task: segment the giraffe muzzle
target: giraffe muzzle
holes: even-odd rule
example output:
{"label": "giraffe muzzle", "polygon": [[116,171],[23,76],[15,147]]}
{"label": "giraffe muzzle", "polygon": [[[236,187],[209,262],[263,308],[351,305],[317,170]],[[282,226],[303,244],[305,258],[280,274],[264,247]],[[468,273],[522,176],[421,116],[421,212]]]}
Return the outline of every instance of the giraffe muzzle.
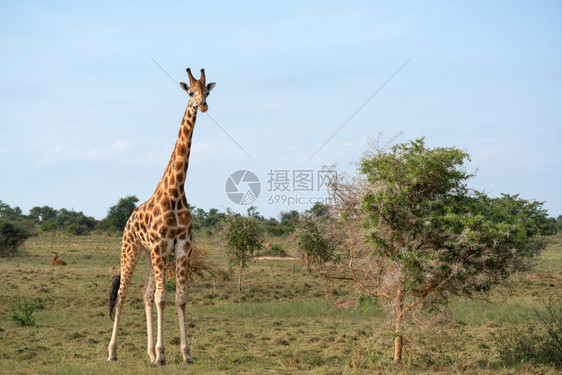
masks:
{"label": "giraffe muzzle", "polygon": [[205,103],[201,103],[199,106],[199,110],[202,112],[206,112],[208,110],[208,106],[206,102]]}

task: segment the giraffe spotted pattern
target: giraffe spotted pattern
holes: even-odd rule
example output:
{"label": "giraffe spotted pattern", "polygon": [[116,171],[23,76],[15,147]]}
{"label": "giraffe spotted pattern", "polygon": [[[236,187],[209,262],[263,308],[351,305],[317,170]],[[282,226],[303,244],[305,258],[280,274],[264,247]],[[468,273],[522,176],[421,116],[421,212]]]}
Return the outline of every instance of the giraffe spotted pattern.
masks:
{"label": "giraffe spotted pattern", "polygon": [[[143,293],[147,321],[148,353],[153,363],[165,365],[165,352],[163,338],[163,312],[166,301],[165,278],[166,260],[173,253],[176,269],[176,293],[175,300],[180,328],[180,348],[185,364],[191,364],[192,360],[186,336],[185,321],[187,266],[192,247],[191,242],[192,217],[184,191],[184,187],[189,161],[193,132],[198,110],[205,112],[208,107],[205,99],[216,83],[205,84],[205,72],[201,69],[201,77],[198,81],[192,76],[191,71],[187,69],[190,85],[181,82],[180,85],[190,96],[181,125],[175,147],[163,176],[151,197],[135,209],[127,222],[123,236],[121,255],[121,273],[114,283],[115,293],[110,296],[110,310],[115,306],[113,333],[109,345],[109,363],[117,359],[117,333],[123,306],[134,270],[143,252],[146,252],[148,274]],[[154,344],[152,308],[156,302],[158,329],[156,345]]]}

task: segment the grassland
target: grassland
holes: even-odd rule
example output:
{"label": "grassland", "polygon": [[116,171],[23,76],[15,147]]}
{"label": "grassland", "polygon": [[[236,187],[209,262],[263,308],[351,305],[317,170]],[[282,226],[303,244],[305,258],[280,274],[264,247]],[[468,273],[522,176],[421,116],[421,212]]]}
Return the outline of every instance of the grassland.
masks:
{"label": "grassland", "polygon": [[[337,299],[355,300],[359,298],[344,284],[329,285],[302,269],[298,262],[281,260],[255,261],[245,273],[243,295],[237,295],[234,279],[197,280],[190,286],[187,313],[188,334],[195,364],[188,369],[181,367],[178,326],[171,292],[165,320],[165,340],[168,363],[164,368],[151,365],[146,350],[145,320],[141,289],[146,273],[143,260],[139,263],[125,309],[119,337],[118,361],[109,365],[105,362],[112,325],[108,315],[107,300],[110,281],[119,262],[120,237],[101,234],[79,237],[53,234],[35,236],[26,242],[19,256],[0,260],[0,374],[139,374],[216,373],[285,374],[300,373],[323,374],[358,373],[511,373],[556,373],[553,368],[524,365],[507,369],[499,360],[494,334],[510,316],[513,325],[521,314],[538,307],[541,298],[562,295],[562,236],[554,237],[532,274],[520,274],[513,277],[514,287],[498,289],[490,298],[493,303],[453,300],[452,319],[433,324],[408,341],[404,363],[396,368],[392,361],[392,339],[387,333],[384,314],[376,304],[366,304],[344,311],[333,307]],[[27,298],[36,301],[40,308],[34,312],[35,326],[17,326],[9,317],[16,303]],[[227,271],[229,266],[214,238],[196,236],[199,245],[204,245],[216,264]],[[50,251],[55,251],[69,264],[65,267],[50,266]],[[275,243],[284,239],[270,239]]]}

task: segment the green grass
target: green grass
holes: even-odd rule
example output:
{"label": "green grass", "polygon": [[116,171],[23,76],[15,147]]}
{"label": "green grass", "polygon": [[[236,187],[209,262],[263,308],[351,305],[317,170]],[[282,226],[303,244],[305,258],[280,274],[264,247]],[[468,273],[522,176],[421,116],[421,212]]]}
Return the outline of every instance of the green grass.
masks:
{"label": "green grass", "polygon": [[[436,371],[447,373],[518,373],[522,368],[507,368],[499,362],[497,349],[491,338],[508,317],[516,317],[539,306],[540,298],[561,294],[562,279],[556,275],[562,271],[562,236],[557,236],[549,246],[533,274],[515,275],[516,287],[498,289],[490,297],[491,303],[457,299],[452,302],[453,319],[441,325],[430,325],[430,329],[420,329],[417,336],[409,338],[403,364],[397,369],[392,363],[392,336],[382,310],[375,304],[366,309],[357,308],[341,311],[334,308],[334,301],[340,298],[357,299],[349,284],[326,285],[323,280],[307,273],[296,261],[256,261],[245,271],[242,296],[237,294],[234,274],[229,280],[197,280],[189,287],[187,313],[188,336],[195,364],[189,371],[193,373],[221,374],[225,373],[278,374],[306,373],[323,374],[356,373],[432,373]],[[123,315],[118,344],[118,362],[110,364],[105,363],[112,325],[108,315],[107,299],[112,276],[119,263],[120,237],[104,235],[77,237],[59,234],[34,237],[28,240],[18,257],[0,259],[0,374],[139,374],[175,374],[186,371],[181,364],[178,326],[172,293],[168,294],[169,303],[165,311],[165,341],[168,364],[163,369],[152,366],[146,353],[146,327],[141,289],[146,275],[145,262],[141,260],[134,276]],[[34,326],[18,326],[10,317],[17,302],[27,298],[42,306],[33,312]],[[204,246],[218,266],[227,270],[228,263],[215,238],[196,234],[197,243]],[[50,265],[50,251],[57,251],[68,267],[54,267]],[[540,368],[541,373],[556,373],[552,368]],[[273,242],[284,243],[281,237]]]}
{"label": "green grass", "polygon": [[558,234],[557,236],[553,236],[545,252],[537,261],[537,271],[546,272],[551,274],[556,275],[562,276],[562,251],[559,250],[562,248],[562,235]]}
{"label": "green grass", "polygon": [[[364,320],[365,318],[359,309],[352,309],[345,311],[336,310],[328,301],[283,301],[281,302],[255,302],[235,304],[229,304],[207,307],[202,307],[197,310],[202,314],[215,314],[231,318],[254,318],[258,317],[275,318],[330,318],[334,319],[339,318]],[[383,313],[379,310],[377,314],[371,315],[370,318],[376,317],[381,318]]]}

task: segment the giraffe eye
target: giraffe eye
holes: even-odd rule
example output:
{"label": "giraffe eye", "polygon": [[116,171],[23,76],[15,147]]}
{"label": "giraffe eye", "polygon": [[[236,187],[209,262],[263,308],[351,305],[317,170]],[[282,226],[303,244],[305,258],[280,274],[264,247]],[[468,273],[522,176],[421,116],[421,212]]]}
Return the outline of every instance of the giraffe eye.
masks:
{"label": "giraffe eye", "polygon": [[194,96],[194,93],[193,92],[189,92],[189,96],[192,97]]}

